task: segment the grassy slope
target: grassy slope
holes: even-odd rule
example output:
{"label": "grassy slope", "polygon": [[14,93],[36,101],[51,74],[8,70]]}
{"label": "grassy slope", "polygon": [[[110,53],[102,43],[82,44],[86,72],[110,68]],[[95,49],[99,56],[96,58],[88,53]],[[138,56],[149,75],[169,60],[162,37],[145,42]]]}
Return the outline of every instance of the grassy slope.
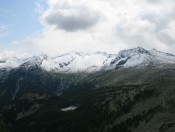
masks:
{"label": "grassy slope", "polygon": [[[22,131],[27,131],[48,132],[52,131],[67,132],[104,132],[102,131],[111,132],[131,132],[129,131],[138,132],[159,132],[175,131],[175,110],[174,112],[175,104],[175,68],[154,68],[140,69],[130,68],[130,69],[102,72],[82,77],[77,85],[72,85],[70,88],[65,90],[61,96],[54,96],[45,102],[43,106],[35,113],[31,115],[18,120],[14,121],[15,117],[7,122],[12,122],[11,130],[15,132]],[[60,109],[71,105],[75,105],[79,108],[73,111],[64,112]],[[14,106],[19,108],[19,105]],[[17,100],[15,104],[19,103]]]}

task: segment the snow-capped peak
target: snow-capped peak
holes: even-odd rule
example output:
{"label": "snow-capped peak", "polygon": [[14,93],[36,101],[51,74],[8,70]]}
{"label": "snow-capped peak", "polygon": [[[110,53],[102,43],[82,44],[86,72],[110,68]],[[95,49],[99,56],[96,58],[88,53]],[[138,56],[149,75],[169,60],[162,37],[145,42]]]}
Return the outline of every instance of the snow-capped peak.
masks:
{"label": "snow-capped peak", "polygon": [[136,48],[124,50],[119,51],[118,56],[119,57],[124,58],[125,57],[129,57],[140,54],[150,54],[148,50],[145,50],[145,49],[141,47],[138,47]]}
{"label": "snow-capped peak", "polygon": [[137,48],[130,49],[118,51],[120,52],[118,53],[116,58],[115,59],[111,61],[111,65],[123,65],[128,61],[132,61],[129,63],[129,67],[130,65],[132,66],[136,65],[141,62],[142,62],[144,57],[151,54],[150,53],[150,52],[141,47],[137,47]]}
{"label": "snow-capped peak", "polygon": [[83,71],[90,72],[99,70],[110,65],[110,61],[115,58],[115,55],[107,54],[100,52],[91,53],[73,52],[69,52],[71,53],[64,54],[59,56],[51,57],[46,60],[43,60],[43,62],[41,66],[44,69],[48,71],[68,72],[81,72]]}
{"label": "snow-capped peak", "polygon": [[110,54],[103,52],[98,51],[96,52],[91,53],[75,52],[70,52],[65,54],[52,56],[43,55],[37,56],[32,57],[24,59],[14,58],[14,57],[3,59],[5,58],[0,58],[0,70],[8,69],[8,70],[20,67],[28,69],[28,68],[33,67],[39,67],[46,71],[61,72],[93,72],[101,70],[113,69],[118,68],[122,68],[138,66],[142,67],[151,64],[159,65],[162,64],[175,64],[175,56],[171,54],[158,51],[154,49],[150,50],[147,50],[141,47],[125,50],[121,50],[118,54]]}
{"label": "snow-capped peak", "polygon": [[126,50],[122,50],[120,51],[115,59],[111,61],[111,65],[115,65],[118,68],[124,67],[122,68],[129,67],[139,66],[141,67],[146,66],[152,64],[159,65],[160,67],[160,64],[175,64],[175,56],[171,54],[167,53],[161,52],[155,49],[149,50],[147,50],[141,47],[139,47],[135,48]]}

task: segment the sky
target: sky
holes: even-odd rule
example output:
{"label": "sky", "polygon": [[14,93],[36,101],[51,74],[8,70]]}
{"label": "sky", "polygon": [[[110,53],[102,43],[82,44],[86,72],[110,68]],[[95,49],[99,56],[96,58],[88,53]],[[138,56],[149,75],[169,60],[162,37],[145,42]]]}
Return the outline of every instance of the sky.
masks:
{"label": "sky", "polygon": [[17,55],[19,56],[45,54],[60,54],[72,51],[90,52],[97,51],[103,51],[109,53],[116,53],[120,50],[140,46],[146,49],[152,49],[154,48],[166,52],[175,54],[175,11],[174,13],[175,6],[175,2],[172,0],[118,0],[44,0],[0,0],[0,57],[5,56],[12,56]]}

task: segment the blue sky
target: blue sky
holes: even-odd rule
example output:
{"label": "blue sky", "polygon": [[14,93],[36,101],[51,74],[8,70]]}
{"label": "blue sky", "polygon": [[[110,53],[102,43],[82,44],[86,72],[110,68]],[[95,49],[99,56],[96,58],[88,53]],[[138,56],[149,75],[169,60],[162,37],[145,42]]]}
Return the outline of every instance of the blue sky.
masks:
{"label": "blue sky", "polygon": [[143,0],[138,2],[138,0],[64,0],[0,0],[0,52],[11,52],[19,54],[23,52],[33,55],[37,54],[62,53],[73,51],[91,52],[92,51],[104,51],[110,53],[115,53],[123,49],[133,48],[140,46],[149,49],[155,48],[159,50],[175,54],[175,36],[174,38],[175,30],[175,19],[174,10],[175,4],[174,0]]}
{"label": "blue sky", "polygon": [[[37,1],[35,0],[0,0],[0,26],[4,28],[2,32],[1,30],[1,34],[6,34],[0,40],[1,45],[8,45],[10,42],[23,39],[29,37],[34,33],[39,31],[42,30],[42,26],[40,23],[40,15],[37,13],[36,8]],[[44,5],[44,1],[42,4]],[[46,4],[45,5],[46,7]]]}

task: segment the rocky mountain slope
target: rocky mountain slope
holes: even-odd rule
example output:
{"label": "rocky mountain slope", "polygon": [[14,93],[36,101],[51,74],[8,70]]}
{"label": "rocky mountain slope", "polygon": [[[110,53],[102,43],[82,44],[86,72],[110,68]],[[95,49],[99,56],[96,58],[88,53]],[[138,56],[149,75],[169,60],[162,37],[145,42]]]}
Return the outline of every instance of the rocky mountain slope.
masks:
{"label": "rocky mountain slope", "polygon": [[39,67],[44,70],[49,71],[60,73],[67,73],[88,72],[96,72],[96,71],[113,69],[116,67],[124,67],[145,66],[153,63],[156,64],[169,64],[175,63],[175,56],[171,54],[161,52],[154,49],[152,50],[145,50],[145,49],[141,47],[137,47],[137,48],[125,50],[120,51],[118,54],[108,54],[104,52],[86,53],[71,52],[69,53],[56,56],[48,56],[46,55],[36,56],[29,58],[22,59],[18,58],[0,58],[0,70],[3,71],[8,71],[12,69],[19,68],[23,68],[27,69],[31,67]]}
{"label": "rocky mountain slope", "polygon": [[72,85],[67,89],[64,90],[59,96],[45,92],[28,92],[17,98],[9,105],[5,107],[1,110],[1,116],[2,121],[1,128],[9,130],[13,132],[23,131],[24,132],[28,131],[30,132],[34,131],[41,132],[57,131],[66,132],[139,132],[173,132],[175,129],[175,110],[174,112],[175,104],[175,68],[167,66],[169,67],[154,68],[150,67],[145,69],[126,68],[126,69],[97,73],[86,76],[76,85]]}
{"label": "rocky mountain slope", "polygon": [[[175,56],[170,54],[161,52],[154,49],[152,50],[146,50],[140,47],[136,48],[122,51],[115,55],[99,52],[89,54],[73,52],[59,56],[54,57],[42,56],[24,59],[16,61],[12,58],[4,59],[0,65],[1,66],[0,85],[0,103],[1,107],[0,122],[0,131],[9,131],[16,132],[20,131],[25,132],[31,132],[35,131],[40,132],[48,132],[52,131],[65,132],[146,132],[171,132],[175,131],[175,109]],[[15,62],[16,65],[9,65]]]}

